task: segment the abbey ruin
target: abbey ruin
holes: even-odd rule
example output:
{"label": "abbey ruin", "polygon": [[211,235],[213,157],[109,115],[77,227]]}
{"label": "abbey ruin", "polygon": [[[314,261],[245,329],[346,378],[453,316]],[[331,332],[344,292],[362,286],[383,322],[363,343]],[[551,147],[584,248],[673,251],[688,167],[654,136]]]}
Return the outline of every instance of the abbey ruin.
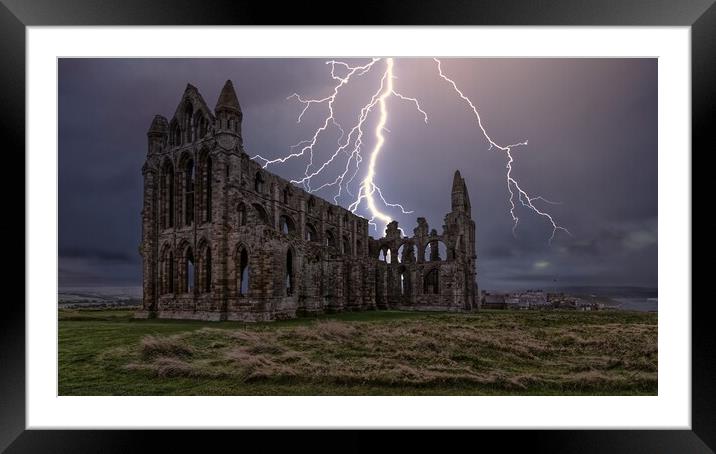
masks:
{"label": "abbey ruin", "polygon": [[231,81],[227,81],[212,112],[194,85],[188,85],[171,120],[155,115],[148,132],[148,154],[142,170],[144,181],[141,254],[143,258],[143,308],[135,316],[190,319],[264,321],[334,311],[381,309],[461,311],[476,310],[478,305],[476,277],[475,230],[466,183],[456,170],[451,191],[451,211],[445,216],[442,234],[429,227],[424,217],[418,219],[411,238],[403,236],[396,221],[389,223],[382,238],[370,237],[368,220],[311,194],[266,170],[249,158],[242,145],[242,111]]}

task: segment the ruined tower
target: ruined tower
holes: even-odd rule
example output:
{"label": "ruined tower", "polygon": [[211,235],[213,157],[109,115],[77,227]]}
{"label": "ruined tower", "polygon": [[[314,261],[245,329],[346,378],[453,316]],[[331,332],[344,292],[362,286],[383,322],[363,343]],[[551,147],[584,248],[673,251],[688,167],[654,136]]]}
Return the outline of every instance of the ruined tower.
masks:
{"label": "ruined tower", "polygon": [[368,220],[314,195],[267,171],[250,159],[243,146],[242,125],[243,113],[232,82],[227,80],[212,111],[194,85],[188,84],[171,119],[155,115],[147,132],[148,150],[143,168],[144,186],[142,215],[143,307],[135,316],[216,320],[270,320],[310,313],[389,308],[421,310],[467,311],[476,309],[475,229],[466,183],[456,171],[451,192],[452,205],[441,234],[428,228],[425,218],[419,218],[413,237],[405,237],[395,221],[387,225],[385,236],[377,240],[368,235]]}

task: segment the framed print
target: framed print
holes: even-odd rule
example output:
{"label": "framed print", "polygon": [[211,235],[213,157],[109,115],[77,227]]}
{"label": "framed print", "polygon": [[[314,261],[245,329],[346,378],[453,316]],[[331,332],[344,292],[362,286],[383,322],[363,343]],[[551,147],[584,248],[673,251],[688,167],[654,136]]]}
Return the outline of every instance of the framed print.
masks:
{"label": "framed print", "polygon": [[[505,444],[503,428],[517,431],[506,444],[560,452],[711,451],[716,444],[713,349],[707,306],[692,297],[691,238],[692,148],[704,143],[714,99],[716,7],[709,1],[642,3],[505,2],[408,4],[399,1],[359,8],[350,16],[333,15],[330,5],[271,7],[242,2],[114,5],[77,1],[55,3],[2,1],[3,95],[8,136],[24,150],[26,234],[25,307],[9,304],[4,313],[0,446],[11,452],[43,450],[120,451],[143,444],[135,429],[356,429],[334,433],[356,451],[372,446],[367,429],[480,429],[479,436]],[[184,444],[191,434],[142,431],[161,443]]]}

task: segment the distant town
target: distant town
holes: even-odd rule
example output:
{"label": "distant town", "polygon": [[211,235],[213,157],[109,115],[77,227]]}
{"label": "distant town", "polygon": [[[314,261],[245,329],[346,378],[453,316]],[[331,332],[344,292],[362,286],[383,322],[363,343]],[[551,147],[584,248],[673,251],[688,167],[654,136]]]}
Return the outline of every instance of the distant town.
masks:
{"label": "distant town", "polygon": [[607,303],[608,299],[594,295],[582,296],[573,295],[562,292],[556,293],[539,290],[528,290],[516,292],[502,293],[492,293],[481,291],[481,308],[486,309],[503,309],[532,310],[563,309],[587,311],[610,309],[618,309],[617,305]]}

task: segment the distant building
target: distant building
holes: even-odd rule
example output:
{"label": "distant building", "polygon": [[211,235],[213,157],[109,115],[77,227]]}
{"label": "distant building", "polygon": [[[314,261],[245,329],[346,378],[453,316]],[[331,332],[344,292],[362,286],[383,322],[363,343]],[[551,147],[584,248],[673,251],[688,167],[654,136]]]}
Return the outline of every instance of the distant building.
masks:
{"label": "distant building", "polygon": [[482,301],[481,306],[484,309],[506,309],[506,303],[505,299],[506,295],[504,294],[499,294],[483,293]]}

